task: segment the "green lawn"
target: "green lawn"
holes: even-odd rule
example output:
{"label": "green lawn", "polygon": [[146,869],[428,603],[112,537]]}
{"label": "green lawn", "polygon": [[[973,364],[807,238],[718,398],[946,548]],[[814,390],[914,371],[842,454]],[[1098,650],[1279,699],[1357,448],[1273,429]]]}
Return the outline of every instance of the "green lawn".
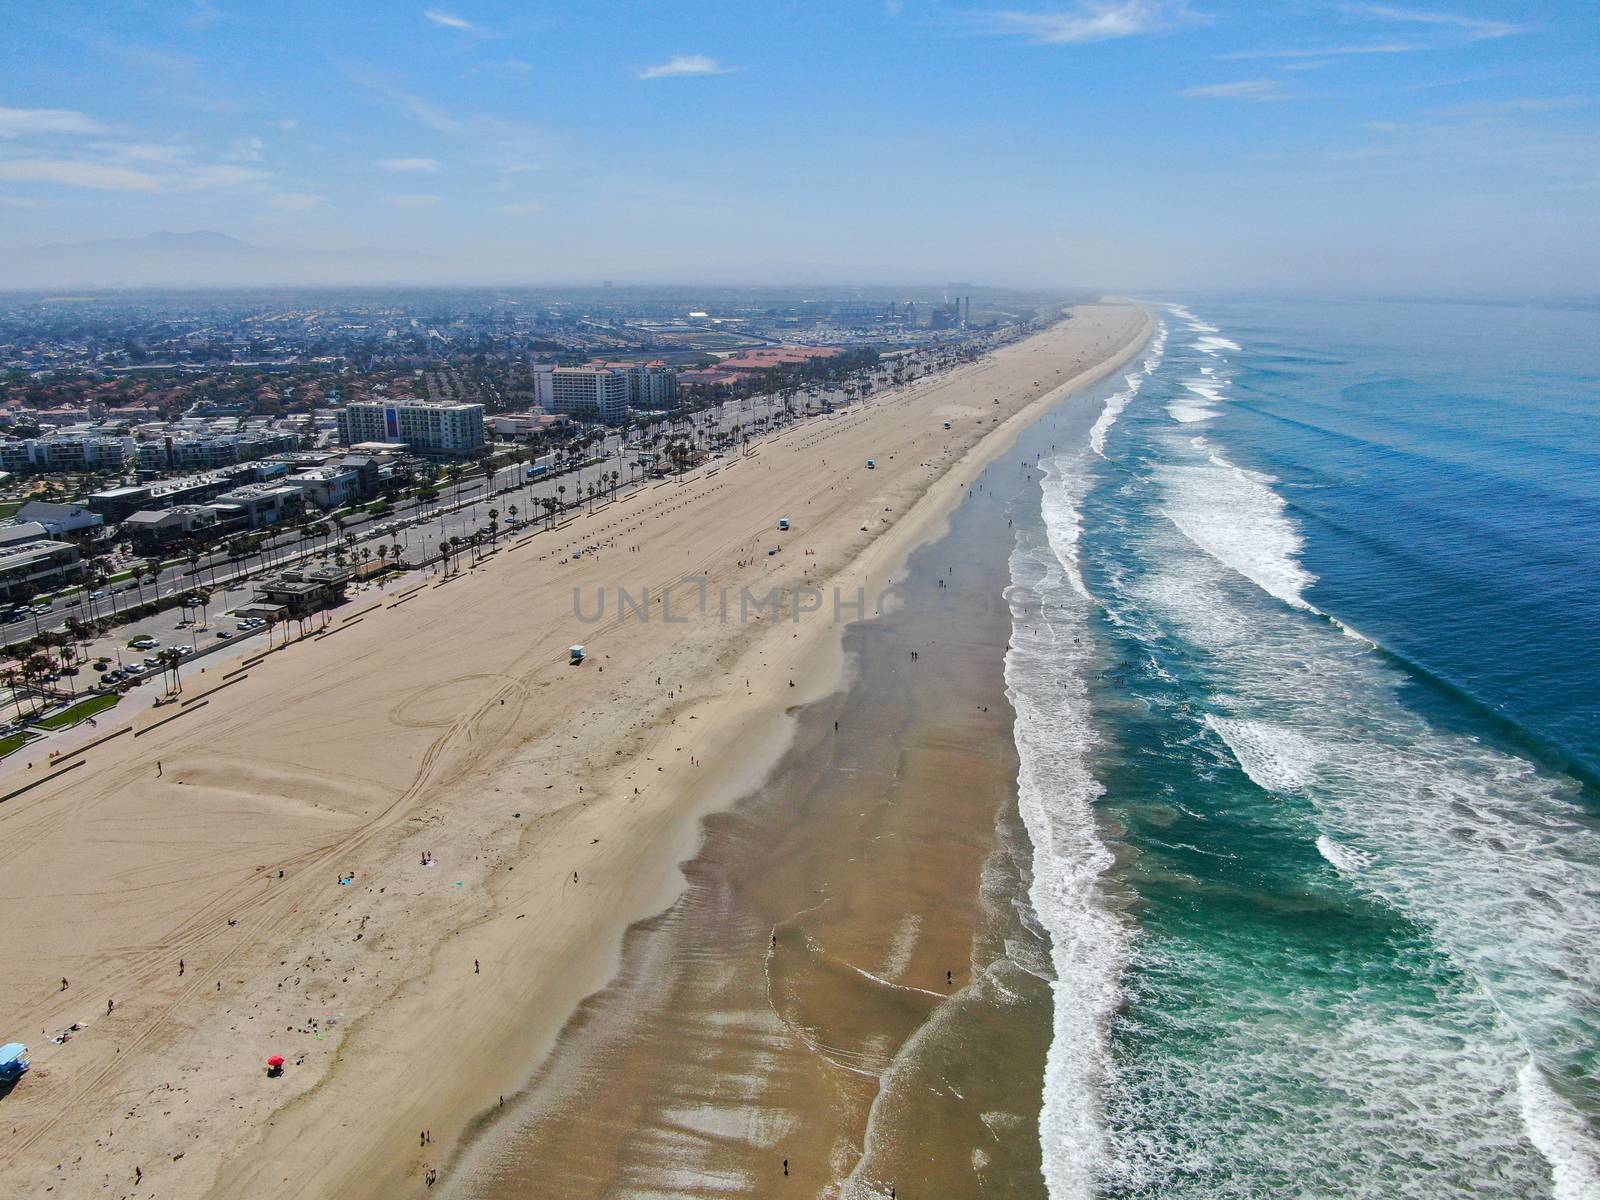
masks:
{"label": "green lawn", "polygon": [[37,722],[39,728],[55,731],[70,727],[113,707],[119,702],[120,697],[113,695],[100,695],[82,701],[56,715]]}
{"label": "green lawn", "polygon": [[8,756],[26,744],[27,738],[21,732],[0,738],[0,760]]}

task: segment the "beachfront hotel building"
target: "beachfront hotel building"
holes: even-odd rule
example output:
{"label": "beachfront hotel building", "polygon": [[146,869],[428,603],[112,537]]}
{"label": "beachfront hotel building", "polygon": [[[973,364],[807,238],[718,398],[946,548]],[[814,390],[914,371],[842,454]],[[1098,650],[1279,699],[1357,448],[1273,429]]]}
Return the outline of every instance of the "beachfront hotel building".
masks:
{"label": "beachfront hotel building", "polygon": [[629,382],[626,370],[610,367],[557,367],[549,373],[550,407],[553,411],[568,414],[582,420],[595,421],[611,425],[620,425],[626,420],[629,404]]}
{"label": "beachfront hotel building", "polygon": [[485,444],[484,407],[478,404],[408,401],[358,401],[347,404],[337,412],[339,439],[345,446],[366,442],[404,442],[412,452],[427,457],[471,457],[481,452]]}

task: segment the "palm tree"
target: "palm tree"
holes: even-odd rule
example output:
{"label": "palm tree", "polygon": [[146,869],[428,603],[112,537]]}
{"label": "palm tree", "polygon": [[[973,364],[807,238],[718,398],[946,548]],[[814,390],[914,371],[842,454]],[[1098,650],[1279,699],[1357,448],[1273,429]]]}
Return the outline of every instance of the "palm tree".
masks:
{"label": "palm tree", "polygon": [[42,691],[42,681],[46,679],[52,670],[53,662],[48,653],[40,653],[36,652],[28,656],[23,662],[23,668],[25,675],[31,679],[34,689]]}
{"label": "palm tree", "polygon": [[62,673],[67,676],[69,685],[69,697],[75,699],[75,679],[70,669],[78,655],[75,647],[69,642],[61,647],[58,652]]}
{"label": "palm tree", "polygon": [[514,503],[508,507],[508,513],[510,524],[515,527],[518,512],[518,508]]}
{"label": "palm tree", "polygon": [[497,519],[499,515],[499,509],[492,507],[488,510],[489,524],[491,531],[491,542],[495,541],[494,532],[497,528]]}
{"label": "palm tree", "polygon": [[182,657],[176,649],[170,648],[160,652],[159,657],[164,668],[163,679],[170,672],[172,682],[169,688],[169,693],[178,694],[182,691],[180,672]]}
{"label": "palm tree", "polygon": [[21,681],[21,676],[18,670],[13,668],[6,668],[0,675],[0,682],[9,689],[16,711],[18,719],[22,717],[19,689]]}
{"label": "palm tree", "polygon": [[567,489],[565,485],[563,484],[557,486],[558,500],[559,507],[563,510],[565,509],[564,495]]}
{"label": "palm tree", "polygon": [[[36,609],[47,604],[49,599],[48,595],[44,593],[40,593],[33,596],[30,603],[30,608]],[[41,632],[39,623],[41,614],[36,611],[33,613],[35,630],[35,636],[38,636]]]}

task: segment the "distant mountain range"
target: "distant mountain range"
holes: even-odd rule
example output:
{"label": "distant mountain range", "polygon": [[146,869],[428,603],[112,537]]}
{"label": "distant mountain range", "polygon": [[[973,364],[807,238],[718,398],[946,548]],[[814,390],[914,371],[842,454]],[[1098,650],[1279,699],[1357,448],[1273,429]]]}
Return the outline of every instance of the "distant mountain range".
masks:
{"label": "distant mountain range", "polygon": [[160,232],[138,237],[0,249],[0,288],[251,286],[363,283],[398,283],[417,276],[420,264],[415,254],[395,255],[376,249],[323,252],[256,245],[215,231]]}

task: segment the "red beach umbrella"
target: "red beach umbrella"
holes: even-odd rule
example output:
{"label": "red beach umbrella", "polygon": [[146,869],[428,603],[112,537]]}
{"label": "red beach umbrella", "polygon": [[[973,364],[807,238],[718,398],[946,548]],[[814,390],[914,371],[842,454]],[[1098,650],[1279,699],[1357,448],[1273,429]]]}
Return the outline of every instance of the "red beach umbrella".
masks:
{"label": "red beach umbrella", "polygon": [[284,1066],[286,1059],[280,1055],[275,1055],[267,1058],[267,1066],[274,1068],[279,1068]]}

